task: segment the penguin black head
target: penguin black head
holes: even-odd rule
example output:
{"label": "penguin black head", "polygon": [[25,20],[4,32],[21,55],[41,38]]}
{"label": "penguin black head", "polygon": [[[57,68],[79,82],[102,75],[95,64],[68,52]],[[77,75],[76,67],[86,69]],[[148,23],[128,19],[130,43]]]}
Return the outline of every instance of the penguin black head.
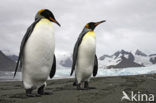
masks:
{"label": "penguin black head", "polygon": [[35,17],[35,20],[39,18],[46,18],[51,21],[59,25],[60,26],[61,26],[56,20],[53,14],[50,10],[46,9],[43,9],[39,10]]}
{"label": "penguin black head", "polygon": [[106,22],[106,20],[102,20],[104,21],[96,22],[91,22],[87,24],[86,24],[85,28],[89,29],[94,30],[96,26],[104,22]]}

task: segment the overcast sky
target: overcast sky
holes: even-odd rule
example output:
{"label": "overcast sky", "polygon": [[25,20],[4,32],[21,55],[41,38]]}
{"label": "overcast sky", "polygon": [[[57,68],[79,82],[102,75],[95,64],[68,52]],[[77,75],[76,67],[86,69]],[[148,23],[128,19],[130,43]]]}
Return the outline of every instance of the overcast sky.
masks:
{"label": "overcast sky", "polygon": [[60,27],[54,24],[56,43],[56,49],[55,51],[57,55],[62,54],[72,54],[73,48],[78,36],[87,22],[105,20],[108,21],[98,26],[95,30],[96,35],[97,39],[97,47],[96,49],[98,57],[104,54],[111,54],[118,50],[124,49],[125,50],[131,51],[139,49],[148,54],[152,53],[156,53],[156,0],[39,0],[1,0],[0,7],[0,50],[9,50],[13,54],[18,54],[21,41],[28,27],[34,21],[34,17],[38,10],[45,8],[51,10],[55,16],[56,20],[62,25]]}

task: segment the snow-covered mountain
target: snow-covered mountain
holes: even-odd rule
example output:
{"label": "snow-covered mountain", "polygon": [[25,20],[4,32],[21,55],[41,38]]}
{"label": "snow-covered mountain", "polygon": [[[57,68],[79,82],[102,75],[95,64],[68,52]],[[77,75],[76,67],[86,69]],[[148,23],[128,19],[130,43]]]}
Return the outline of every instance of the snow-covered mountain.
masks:
{"label": "snow-covered mountain", "polygon": [[104,55],[99,58],[99,67],[102,68],[119,68],[134,67],[142,67],[151,65],[156,63],[156,54],[148,55],[139,50],[137,50],[133,52],[129,52],[124,50],[119,50],[121,51],[118,51],[111,55]]}
{"label": "snow-covered mountain", "polygon": [[17,62],[18,58],[18,56],[14,54],[9,50],[0,50],[3,54],[13,61]]}
{"label": "snow-covered mountain", "polygon": [[[109,68],[107,69],[114,68],[119,68],[136,67],[140,67],[149,66],[153,64],[156,64],[156,54],[154,54],[148,55],[139,50],[129,52],[124,50],[119,50],[121,51],[118,51],[111,55],[106,55],[106,54],[101,56],[98,60],[99,68]],[[58,69],[65,68],[71,68],[72,64],[72,54],[64,54],[57,56],[56,55],[57,67]],[[15,62],[16,62],[18,57],[15,55],[10,55],[10,54],[8,55],[6,54],[8,58],[14,61]]]}
{"label": "snow-covered mountain", "polygon": [[156,64],[156,54],[152,54],[148,56],[150,56],[150,62],[153,62],[151,63]]}
{"label": "snow-covered mountain", "polygon": [[16,64],[15,61],[12,60],[8,57],[0,50],[0,71],[13,71],[14,69]]}
{"label": "snow-covered mountain", "polygon": [[[104,55],[100,57],[99,58],[98,60],[99,68],[119,68],[136,67],[142,67],[149,66],[153,64],[156,64],[156,54],[154,54],[148,55],[143,52],[139,50],[137,50],[130,52],[123,50],[119,50],[121,51],[118,51],[111,55]],[[60,58],[57,58],[57,64],[58,68],[70,68],[72,65],[72,57],[71,53],[70,55],[63,54],[65,55],[60,56]]]}
{"label": "snow-covered mountain", "polygon": [[16,62],[17,62],[18,58],[18,56],[14,55],[7,55],[7,57]]}

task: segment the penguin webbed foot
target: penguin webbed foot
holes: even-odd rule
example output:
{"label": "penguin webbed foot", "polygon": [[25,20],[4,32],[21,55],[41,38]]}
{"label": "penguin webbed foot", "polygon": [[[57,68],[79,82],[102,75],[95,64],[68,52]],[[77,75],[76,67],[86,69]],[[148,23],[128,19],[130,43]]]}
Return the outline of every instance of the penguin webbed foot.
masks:
{"label": "penguin webbed foot", "polygon": [[78,84],[77,85],[77,90],[86,90],[86,88],[81,88],[81,83],[80,83]]}
{"label": "penguin webbed foot", "polygon": [[[77,89],[78,90],[83,90],[96,89],[95,87],[89,87],[89,84],[87,80],[85,83],[84,81],[84,88],[81,87],[81,83],[77,84],[76,83]],[[76,82],[73,83],[73,84],[74,85]]]}
{"label": "penguin webbed foot", "polygon": [[73,81],[73,86],[77,86],[76,80],[74,83]]}
{"label": "penguin webbed foot", "polygon": [[97,89],[94,87],[89,87],[89,84],[87,80],[85,83],[84,81],[84,88],[87,89]]}
{"label": "penguin webbed foot", "polygon": [[26,96],[31,97],[36,97],[37,96],[38,98],[38,95],[34,94],[32,94],[32,90],[33,90],[31,87],[30,89],[26,89]]}
{"label": "penguin webbed foot", "polygon": [[49,92],[45,92],[44,89],[45,85],[42,85],[38,90],[38,95],[48,95],[53,94]]}

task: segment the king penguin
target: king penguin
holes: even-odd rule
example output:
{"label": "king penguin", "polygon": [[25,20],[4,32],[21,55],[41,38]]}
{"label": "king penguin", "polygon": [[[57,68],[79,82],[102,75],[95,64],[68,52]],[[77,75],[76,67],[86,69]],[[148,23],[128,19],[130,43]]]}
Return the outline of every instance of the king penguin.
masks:
{"label": "king penguin", "polygon": [[36,95],[43,95],[47,93],[43,91],[46,85],[46,81],[50,75],[50,79],[51,78],[55,75],[56,67],[56,60],[54,52],[55,48],[55,43],[54,30],[52,22],[53,22],[59,25],[60,27],[60,25],[56,20],[53,14],[50,10],[46,9],[42,9],[38,11],[35,17],[35,21],[31,24],[27,30],[26,34],[25,34],[21,43],[19,55],[15,70],[14,74],[14,78],[15,76],[18,68],[21,68],[22,70],[22,79],[24,87],[26,91],[26,95],[29,96],[37,96],[32,94],[32,90],[38,88],[38,94]]}
{"label": "king penguin", "polygon": [[[79,36],[74,48],[73,55],[73,61],[71,73],[70,75],[72,75],[74,70],[75,70],[75,82],[73,84],[75,87],[76,85],[78,90],[87,89],[92,89],[95,87],[89,87],[89,83],[88,82],[90,81],[91,75],[96,76],[98,69],[98,62],[96,54],[96,36],[94,32],[95,27],[100,24],[106,21],[104,19],[103,21],[97,22],[91,22],[85,25],[84,29],[82,31]],[[81,87],[81,85],[84,81],[84,88]]]}

